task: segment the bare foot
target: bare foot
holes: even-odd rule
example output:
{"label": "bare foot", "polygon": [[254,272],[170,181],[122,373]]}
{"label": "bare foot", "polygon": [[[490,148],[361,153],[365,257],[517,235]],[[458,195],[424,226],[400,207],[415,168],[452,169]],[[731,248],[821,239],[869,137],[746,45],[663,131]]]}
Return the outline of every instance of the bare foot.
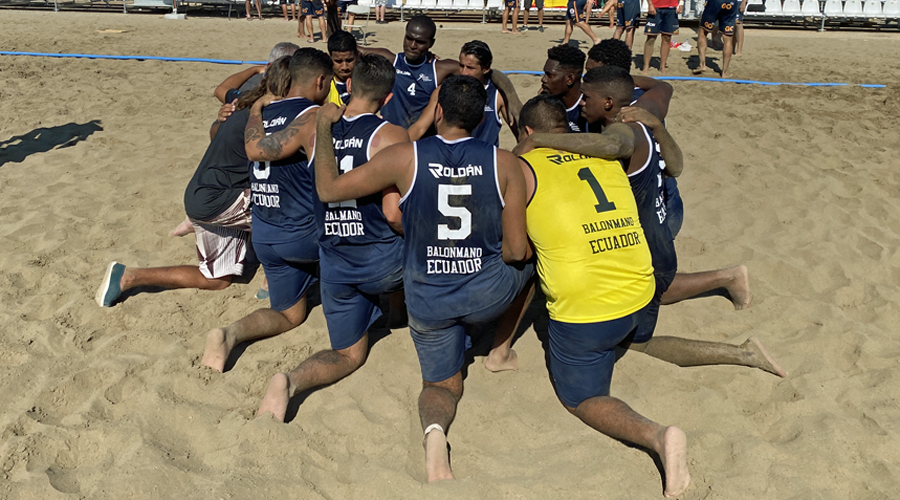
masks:
{"label": "bare foot", "polygon": [[648,75],[649,74],[649,70],[645,68],[640,72],[644,75]]}
{"label": "bare foot", "polygon": [[665,75],[667,74],[667,66],[663,66],[660,70],[660,74]]}
{"label": "bare foot", "polygon": [[170,237],[181,237],[191,233],[195,232],[194,228],[189,219],[186,219],[173,229],[170,233]]}
{"label": "bare foot", "polygon": [[745,265],[738,265],[727,270],[731,275],[731,281],[725,287],[729,294],[735,310],[742,310],[748,308],[751,302],[751,296],[749,282],[749,274]]}
{"label": "bare foot", "polygon": [[227,340],[227,336],[225,330],[221,328],[214,328],[208,332],[204,353],[202,357],[201,364],[221,373],[224,371],[225,364],[230,353],[231,349]]}
{"label": "bare foot", "polygon": [[517,354],[514,349],[509,349],[506,354],[500,352],[500,349],[495,348],[490,351],[484,362],[485,368],[492,372],[496,372],[514,370],[518,370]]}
{"label": "bare foot", "polygon": [[693,74],[697,75],[705,73],[708,69],[705,65],[697,68],[692,71],[694,73]]}
{"label": "bare foot", "polygon": [[520,35],[523,33],[517,29],[514,28],[511,32],[511,33],[516,35]]}
{"label": "bare foot", "polygon": [[740,57],[742,56],[742,52],[734,52],[734,57]]}
{"label": "bare foot", "polygon": [[506,34],[512,33],[511,32],[511,31],[507,29],[503,28],[502,30],[501,28],[501,33]]}
{"label": "bare foot", "polygon": [[452,473],[446,436],[444,433],[437,430],[433,430],[425,436],[423,443],[425,450],[427,482],[455,479]]}
{"label": "bare foot", "polygon": [[257,417],[261,416],[267,413],[272,413],[279,422],[284,422],[288,404],[290,399],[290,385],[288,373],[278,373],[271,378],[265,395],[257,412]]}
{"label": "bare foot", "polygon": [[660,457],[665,473],[665,482],[664,497],[670,498],[679,496],[686,490],[690,482],[690,477],[686,460],[686,436],[682,430],[673,426],[665,428],[661,441]]}
{"label": "bare foot", "polygon": [[741,345],[740,348],[750,353],[752,366],[776,375],[783,378],[788,375],[768,352],[759,339],[755,337],[751,337]]}
{"label": "bare foot", "polygon": [[726,79],[732,78],[733,76],[733,74],[732,73],[728,73],[722,72],[721,74],[721,78]]}

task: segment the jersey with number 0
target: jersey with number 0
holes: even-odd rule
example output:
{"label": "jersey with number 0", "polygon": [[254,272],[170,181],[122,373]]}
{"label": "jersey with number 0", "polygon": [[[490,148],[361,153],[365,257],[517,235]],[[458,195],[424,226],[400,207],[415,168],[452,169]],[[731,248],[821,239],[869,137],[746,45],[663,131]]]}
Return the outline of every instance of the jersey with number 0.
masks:
{"label": "jersey with number 0", "polygon": [[407,129],[416,122],[424,109],[428,105],[431,95],[437,87],[436,59],[429,54],[428,58],[421,64],[414,66],[408,64],[403,53],[395,55],[394,66],[396,75],[393,90],[393,97],[381,110],[382,116],[389,122]]}
{"label": "jersey with number 0", "polygon": [[[301,149],[290,157],[272,162],[252,162],[250,174],[252,197],[252,228],[254,241],[270,244],[290,242],[315,234],[315,221],[313,204],[315,193],[315,188],[308,166],[307,154]],[[303,97],[296,97],[274,102],[263,109],[263,124],[267,135],[280,131],[289,125],[293,120],[319,106]]]}
{"label": "jersey with number 0", "polygon": [[444,320],[462,317],[482,309],[486,297],[508,293],[508,284],[503,277],[507,267],[502,258],[502,213],[504,205],[497,176],[497,148],[488,143],[469,137],[449,142],[440,136],[433,136],[415,142],[415,172],[412,183],[400,204],[405,235],[404,258],[404,285],[409,315],[422,320]]}
{"label": "jersey with number 0", "polygon": [[657,275],[673,275],[677,268],[677,259],[673,239],[666,220],[667,216],[666,199],[663,178],[664,163],[659,152],[659,147],[655,140],[651,131],[643,124],[638,123],[646,139],[650,145],[650,155],[646,162],[635,171],[628,175],[637,205],[639,215],[653,259],[653,265]]}
{"label": "jersey with number 0", "polygon": [[522,156],[533,172],[535,180],[535,192],[526,209],[528,234],[535,247],[538,259],[537,267],[551,319],[568,323],[590,323],[614,320],[638,311],[650,301],[655,291],[650,251],[645,239],[631,187],[621,163],[549,149],[541,147]]}
{"label": "jersey with number 0", "polygon": [[473,131],[471,136],[499,147],[499,135],[502,127],[501,118],[499,112],[500,96],[498,91],[492,81],[489,81],[485,88],[487,95],[484,111],[484,119]]}
{"label": "jersey with number 0", "polygon": [[[321,279],[328,282],[350,284],[376,281],[397,270],[402,261],[403,239],[392,230],[384,215],[381,194],[377,193],[362,198],[335,203],[316,202],[316,221],[318,229]],[[371,139],[387,122],[373,114],[363,114],[348,118],[344,115],[332,128],[335,155],[340,175],[371,160]],[[310,162],[310,171],[314,174],[314,157]]]}

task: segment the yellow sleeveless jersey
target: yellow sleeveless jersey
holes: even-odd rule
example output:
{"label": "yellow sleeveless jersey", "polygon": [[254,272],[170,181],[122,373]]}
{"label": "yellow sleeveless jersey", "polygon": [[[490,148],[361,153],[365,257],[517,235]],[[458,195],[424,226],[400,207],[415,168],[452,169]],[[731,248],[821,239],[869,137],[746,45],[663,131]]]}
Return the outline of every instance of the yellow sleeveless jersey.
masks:
{"label": "yellow sleeveless jersey", "polygon": [[522,155],[535,174],[535,194],[527,206],[527,232],[535,247],[538,258],[538,270],[551,319],[568,323],[589,323],[614,320],[637,311],[650,302],[655,290],[651,257],[639,220],[636,204],[628,179],[620,163],[542,148]]}
{"label": "yellow sleeveless jersey", "polygon": [[344,105],[344,104],[340,96],[340,92],[337,89],[333,77],[330,83],[330,90],[327,98],[328,102],[334,103],[335,105],[340,107]]}

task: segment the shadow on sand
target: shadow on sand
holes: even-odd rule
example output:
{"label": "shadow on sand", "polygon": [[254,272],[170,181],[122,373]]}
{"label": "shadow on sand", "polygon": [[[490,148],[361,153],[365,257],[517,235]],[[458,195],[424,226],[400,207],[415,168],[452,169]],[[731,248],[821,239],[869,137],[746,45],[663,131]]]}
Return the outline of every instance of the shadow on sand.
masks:
{"label": "shadow on sand", "polygon": [[93,120],[82,124],[72,123],[48,128],[44,127],[35,129],[22,135],[16,136],[4,141],[0,141],[0,167],[6,163],[19,163],[32,154],[48,152],[54,149],[70,147],[84,140],[95,132],[103,130],[100,120]]}

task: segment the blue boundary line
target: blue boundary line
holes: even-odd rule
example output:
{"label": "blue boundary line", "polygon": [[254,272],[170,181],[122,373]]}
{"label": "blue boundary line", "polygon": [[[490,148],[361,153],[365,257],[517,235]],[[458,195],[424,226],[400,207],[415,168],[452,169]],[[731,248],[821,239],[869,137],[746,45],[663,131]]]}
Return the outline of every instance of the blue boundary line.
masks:
{"label": "blue boundary line", "polygon": [[[259,65],[266,64],[266,61],[249,61],[218,59],[128,55],[75,54],[58,53],[0,51],[0,55],[15,56],[66,58],[106,59],[115,60],[151,60],[173,62],[197,62],[234,65],[251,64]],[[867,88],[885,88],[887,85],[877,84],[823,83],[808,82],[804,83],[780,82],[771,82],[750,80],[712,78],[708,77],[676,76],[667,77],[663,76],[655,79],[673,81],[700,81],[726,83],[751,84],[770,86],[788,85],[793,86],[823,87],[856,86]],[[540,71],[513,70],[503,72],[507,74],[542,75]]]}

